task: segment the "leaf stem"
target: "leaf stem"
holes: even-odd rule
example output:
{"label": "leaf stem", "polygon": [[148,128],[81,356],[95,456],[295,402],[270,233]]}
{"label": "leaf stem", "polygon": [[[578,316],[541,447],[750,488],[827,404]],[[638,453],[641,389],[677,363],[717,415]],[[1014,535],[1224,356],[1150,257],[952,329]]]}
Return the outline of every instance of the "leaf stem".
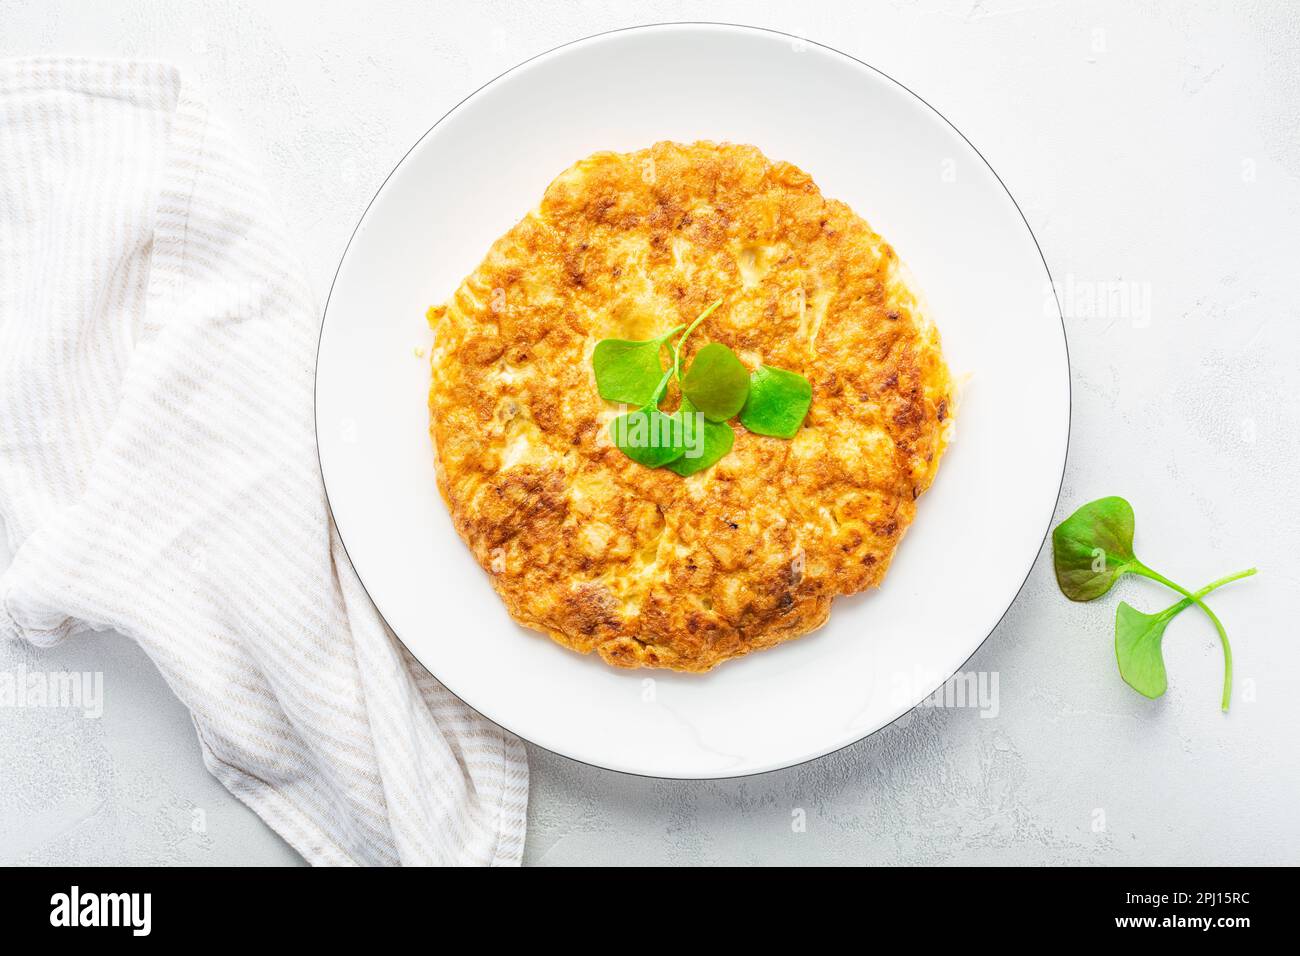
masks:
{"label": "leaf stem", "polygon": [[1257,568],[1250,568],[1223,577],[1200,589],[1189,597],[1198,600],[1211,592],[1231,582],[1251,576],[1257,573]]}
{"label": "leaf stem", "polygon": [[1206,614],[1216,628],[1223,648],[1225,664],[1224,686],[1221,704],[1221,708],[1225,713],[1229,708],[1233,671],[1231,647],[1224,627],[1217,616],[1201,599],[1217,588],[1229,583],[1256,574],[1258,569],[1250,568],[1221,578],[1193,593],[1138,561],[1132,569],[1135,573],[1161,583],[1184,596],[1181,605],[1195,604]]}
{"label": "leaf stem", "polygon": [[718,299],[705,309],[686,329],[681,338],[674,344],[670,346],[673,351],[673,374],[680,382],[680,353],[687,339],[697,326],[722,304],[723,299]]}
{"label": "leaf stem", "polygon": [[658,340],[661,344],[666,342],[683,329],[686,328],[686,324],[682,323],[660,336]]}
{"label": "leaf stem", "polygon": [[648,406],[649,407],[657,408],[664,395],[669,381],[673,374],[673,369],[669,369],[664,372],[660,381],[657,385]]}

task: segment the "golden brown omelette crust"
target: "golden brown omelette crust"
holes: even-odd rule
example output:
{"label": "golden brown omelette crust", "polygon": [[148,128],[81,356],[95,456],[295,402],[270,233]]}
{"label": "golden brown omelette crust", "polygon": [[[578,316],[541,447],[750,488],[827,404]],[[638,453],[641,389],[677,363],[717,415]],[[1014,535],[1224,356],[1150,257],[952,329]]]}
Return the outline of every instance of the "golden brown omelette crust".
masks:
{"label": "golden brown omelette crust", "polygon": [[[878,585],[937,468],[953,399],[936,332],[905,285],[893,250],[843,203],[823,197],[807,173],[744,145],[664,142],[631,154],[599,153],[579,162],[552,182],[538,207],[498,241],[447,304],[429,310],[435,336],[429,404],[440,488],[459,531],[516,619],[583,653],[595,650],[610,664],[703,671],[723,661],[803,634],[825,623],[834,597]],[[762,363],[797,371],[812,381],[813,406],[793,441],[752,435],[736,423],[734,449],[716,465],[688,478],[640,466],[613,447],[606,423],[621,410],[598,397],[591,365],[592,347],[603,337],[646,339],[692,319],[719,297],[724,302],[692,336],[687,354],[711,340],[729,345],[751,369]]]}

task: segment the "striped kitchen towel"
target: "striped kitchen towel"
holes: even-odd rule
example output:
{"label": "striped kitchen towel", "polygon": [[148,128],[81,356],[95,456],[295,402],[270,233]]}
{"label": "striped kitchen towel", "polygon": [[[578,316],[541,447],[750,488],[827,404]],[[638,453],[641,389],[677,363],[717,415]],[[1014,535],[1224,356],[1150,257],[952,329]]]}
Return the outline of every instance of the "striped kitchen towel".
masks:
{"label": "striped kitchen towel", "polygon": [[46,645],[85,631],[116,629],[139,642],[192,714],[204,760],[213,774],[313,864],[513,864],[520,860],[525,827],[527,766],[522,744],[465,706],[423,670],[389,633],[356,578],[329,520],[313,439],[313,375],[319,316],[265,188],[224,130],[172,68],[157,64],[42,58],[0,62],[0,513],[15,560],[0,578],[0,635]]}

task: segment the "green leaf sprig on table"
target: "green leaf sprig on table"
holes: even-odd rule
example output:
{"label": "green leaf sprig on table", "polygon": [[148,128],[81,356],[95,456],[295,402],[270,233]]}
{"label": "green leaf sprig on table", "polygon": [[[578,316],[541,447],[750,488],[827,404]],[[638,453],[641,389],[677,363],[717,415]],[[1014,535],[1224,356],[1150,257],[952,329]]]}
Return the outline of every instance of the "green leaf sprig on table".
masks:
{"label": "green leaf sprig on table", "polygon": [[[655,338],[641,341],[606,339],[597,343],[592,356],[598,393],[605,399],[637,407],[611,421],[610,428],[615,445],[631,459],[649,468],[664,467],[684,477],[706,469],[728,454],[734,443],[734,433],[728,422],[737,415],[743,427],[756,434],[787,439],[794,437],[811,407],[811,383],[799,373],[764,365],[751,373],[730,348],[715,341],[700,347],[688,369],[681,366],[685,345],[692,332],[724,301],[719,298],[687,326],[680,325]],[[681,393],[680,407],[669,415],[659,410],[670,381],[676,379]],[[672,352],[668,369],[661,368],[661,354],[665,346]]]}
{"label": "green leaf sprig on table", "polygon": [[1117,608],[1115,628],[1115,650],[1121,676],[1132,688],[1152,700],[1163,695],[1168,685],[1162,650],[1163,633],[1170,621],[1185,609],[1195,604],[1212,622],[1220,638],[1225,662],[1221,708],[1228,711],[1232,684],[1232,651],[1225,628],[1203,599],[1219,587],[1257,573],[1253,568],[1227,575],[1193,593],[1145,565],[1133,552],[1135,519],[1131,505],[1121,497],[1106,497],[1084,505],[1054,529],[1052,538],[1054,566],[1059,587],[1073,601],[1090,601],[1107,593],[1121,576],[1131,573],[1154,580],[1182,595],[1182,599],[1157,614],[1144,614],[1123,601]]}

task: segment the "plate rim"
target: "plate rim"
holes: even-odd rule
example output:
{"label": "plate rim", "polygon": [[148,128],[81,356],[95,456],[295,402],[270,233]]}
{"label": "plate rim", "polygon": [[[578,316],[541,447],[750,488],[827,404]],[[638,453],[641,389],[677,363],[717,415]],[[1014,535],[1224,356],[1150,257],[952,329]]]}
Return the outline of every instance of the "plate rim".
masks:
{"label": "plate rim", "polygon": [[[322,310],[313,373],[313,426],[318,466],[330,521],[359,584],[387,630],[453,696],[481,718],[522,741],[573,762],[609,772],[648,779],[708,781],[751,778],[799,767],[846,750],[894,725],[965,668],[1003,622],[1027,584],[1050,533],[1064,487],[1073,427],[1073,371],[1067,330],[1054,279],[1042,248],[1021,206],[991,163],[960,129],[926,99],[887,72],[825,43],[776,29],[722,21],[688,20],[647,23],[606,30],[567,41],[520,61],[479,86],[446,111],[404,152],[369,199],[343,249]],[[1022,580],[993,625],[956,669],[888,722],[852,740],[800,760],[777,766],[737,773],[706,773],[657,774],[606,766],[547,747],[483,714],[429,668],[384,616],[351,557],[341,529],[336,522],[321,453],[319,412],[320,356],[330,304],[339,276],[354,242],[375,202],[410,155],[446,120],[483,91],[530,63],[556,54],[568,47],[623,33],[676,27],[709,27],[773,36],[807,44],[844,58],[886,80],[919,102],[965,142],[990,172],[1018,214],[1038,254],[1046,274],[1060,328],[1066,368],[1066,434],[1055,501],[1040,543],[1029,562]]]}

